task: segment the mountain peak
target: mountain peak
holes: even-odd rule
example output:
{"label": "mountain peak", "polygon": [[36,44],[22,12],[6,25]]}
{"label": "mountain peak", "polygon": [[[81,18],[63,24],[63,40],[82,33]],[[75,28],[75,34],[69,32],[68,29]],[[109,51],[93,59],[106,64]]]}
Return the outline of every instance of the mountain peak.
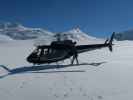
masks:
{"label": "mountain peak", "polygon": [[83,31],[79,28],[81,27],[77,26],[75,27],[71,30],[68,32],[73,33],[83,33]]}

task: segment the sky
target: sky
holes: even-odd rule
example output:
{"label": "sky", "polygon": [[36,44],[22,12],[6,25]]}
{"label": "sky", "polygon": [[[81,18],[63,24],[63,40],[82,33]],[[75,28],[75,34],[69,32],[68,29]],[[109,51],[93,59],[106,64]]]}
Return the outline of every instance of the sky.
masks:
{"label": "sky", "polygon": [[0,22],[17,22],[23,24],[24,26],[31,27],[38,27],[43,28],[49,30],[53,32],[62,32],[70,30],[75,27],[78,26],[82,29],[81,30],[91,35],[99,37],[104,37],[109,35],[113,32],[119,32],[124,31],[129,29],[133,29],[133,8],[132,3],[133,5],[133,0],[0,0]]}

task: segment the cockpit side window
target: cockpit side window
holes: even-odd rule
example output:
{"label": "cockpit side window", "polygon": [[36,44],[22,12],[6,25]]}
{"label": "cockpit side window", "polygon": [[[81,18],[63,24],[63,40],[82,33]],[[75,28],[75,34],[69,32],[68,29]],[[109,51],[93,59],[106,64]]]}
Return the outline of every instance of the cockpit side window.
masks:
{"label": "cockpit side window", "polygon": [[37,55],[40,55],[41,53],[41,49],[38,49]]}

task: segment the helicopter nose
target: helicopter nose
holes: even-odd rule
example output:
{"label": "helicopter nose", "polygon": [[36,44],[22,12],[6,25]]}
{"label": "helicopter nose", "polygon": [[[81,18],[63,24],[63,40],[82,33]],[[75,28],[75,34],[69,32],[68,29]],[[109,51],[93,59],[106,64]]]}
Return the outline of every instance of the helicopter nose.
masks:
{"label": "helicopter nose", "polygon": [[25,59],[29,62],[32,63],[32,60],[30,56],[29,56]]}
{"label": "helicopter nose", "polygon": [[35,59],[37,56],[37,54],[36,53],[32,53],[26,58],[28,62],[33,63]]}

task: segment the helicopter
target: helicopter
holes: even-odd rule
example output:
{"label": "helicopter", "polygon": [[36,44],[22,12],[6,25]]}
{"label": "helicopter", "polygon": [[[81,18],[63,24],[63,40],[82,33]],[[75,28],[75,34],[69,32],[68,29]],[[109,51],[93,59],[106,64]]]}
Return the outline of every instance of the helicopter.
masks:
{"label": "helicopter", "polygon": [[112,45],[113,45],[112,43],[115,33],[114,31],[109,41],[109,39],[108,39],[104,42],[106,43],[101,44],[97,44],[85,45],[76,45],[76,42],[74,42],[71,40],[63,40],[61,41],[59,40],[51,42],[51,44],[49,45],[40,45],[36,46],[35,50],[27,57],[27,61],[30,63],[33,63],[35,65],[54,63],[55,62],[62,61],[69,58],[73,57],[71,61],[71,63],[72,65],[74,61],[76,58],[77,64],[79,64],[78,60],[77,57],[78,59],[78,54],[85,52],[94,50],[103,48],[108,47],[111,52],[112,52]]}

